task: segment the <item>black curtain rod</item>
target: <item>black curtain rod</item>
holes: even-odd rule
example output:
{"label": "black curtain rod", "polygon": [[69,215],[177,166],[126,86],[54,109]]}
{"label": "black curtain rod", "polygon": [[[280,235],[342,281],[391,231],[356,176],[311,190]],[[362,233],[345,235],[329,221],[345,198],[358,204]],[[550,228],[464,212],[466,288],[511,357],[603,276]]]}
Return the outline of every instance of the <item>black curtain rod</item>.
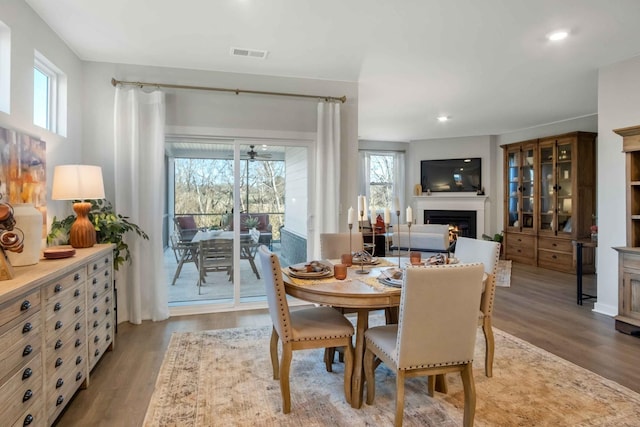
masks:
{"label": "black curtain rod", "polygon": [[225,92],[231,92],[237,95],[243,93],[280,96],[322,99],[326,101],[334,101],[344,103],[346,102],[346,96],[338,97],[315,95],[287,93],[250,90],[236,89],[209,87],[158,83],[142,82],[120,81],[112,77],[111,82],[114,87],[118,85],[130,85],[142,87],[149,86],[160,88],[187,89],[192,90],[218,91]]}

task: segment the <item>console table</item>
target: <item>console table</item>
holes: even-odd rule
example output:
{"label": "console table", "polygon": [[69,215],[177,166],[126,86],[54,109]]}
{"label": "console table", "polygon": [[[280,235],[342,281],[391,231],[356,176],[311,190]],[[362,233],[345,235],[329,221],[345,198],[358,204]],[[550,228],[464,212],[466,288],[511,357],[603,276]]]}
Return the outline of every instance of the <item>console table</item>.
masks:
{"label": "console table", "polygon": [[113,244],[100,244],[90,248],[76,250],[76,256],[54,260],[42,260],[36,265],[14,268],[15,276],[12,280],[0,281],[0,410],[3,425],[52,425],[78,389],[89,385],[90,372],[105,352],[113,348],[115,323],[113,277]]}

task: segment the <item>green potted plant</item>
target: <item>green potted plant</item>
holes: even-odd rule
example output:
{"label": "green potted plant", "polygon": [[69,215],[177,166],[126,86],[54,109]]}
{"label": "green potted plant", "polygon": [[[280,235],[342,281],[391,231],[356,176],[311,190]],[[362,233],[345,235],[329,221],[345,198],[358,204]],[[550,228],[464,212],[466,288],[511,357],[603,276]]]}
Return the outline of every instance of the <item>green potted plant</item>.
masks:
{"label": "green potted plant", "polygon": [[244,224],[247,229],[251,229],[256,228],[259,224],[259,219],[256,217],[249,216],[245,219]]}
{"label": "green potted plant", "polygon": [[[131,254],[128,246],[123,240],[125,234],[129,232],[133,232],[144,239],[149,240],[148,235],[137,225],[128,221],[128,217],[123,216],[115,212],[112,205],[109,201],[104,199],[100,200],[91,200],[91,209],[88,215],[90,220],[94,225],[97,234],[96,238],[98,243],[111,243],[115,244],[114,255],[114,269],[117,270],[126,261],[131,262]],[[69,236],[69,231],[75,219],[75,215],[70,215],[65,218],[58,220],[55,216],[53,219],[50,232],[47,237],[47,244],[68,244]]]}

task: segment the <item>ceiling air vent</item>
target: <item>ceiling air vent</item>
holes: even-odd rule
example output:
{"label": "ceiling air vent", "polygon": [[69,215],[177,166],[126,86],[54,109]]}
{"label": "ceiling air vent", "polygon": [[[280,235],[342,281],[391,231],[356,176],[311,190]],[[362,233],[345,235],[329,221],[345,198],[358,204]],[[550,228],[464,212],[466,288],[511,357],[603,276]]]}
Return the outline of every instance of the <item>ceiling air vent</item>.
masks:
{"label": "ceiling air vent", "polygon": [[248,49],[244,48],[237,48],[233,47],[230,49],[230,53],[232,56],[247,57],[259,59],[266,59],[268,52],[265,50]]}

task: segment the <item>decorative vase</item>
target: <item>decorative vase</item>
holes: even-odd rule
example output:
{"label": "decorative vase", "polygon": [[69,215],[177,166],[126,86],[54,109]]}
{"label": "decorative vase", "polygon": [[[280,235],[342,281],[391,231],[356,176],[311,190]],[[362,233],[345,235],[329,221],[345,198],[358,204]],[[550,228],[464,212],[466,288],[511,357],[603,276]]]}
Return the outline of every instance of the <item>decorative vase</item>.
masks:
{"label": "decorative vase", "polygon": [[12,266],[24,266],[36,264],[39,262],[42,243],[43,218],[42,213],[35,208],[33,204],[13,204],[14,213],[14,217],[16,221],[15,227],[21,229],[24,235],[24,246],[23,251],[19,253],[9,252],[7,254]]}

